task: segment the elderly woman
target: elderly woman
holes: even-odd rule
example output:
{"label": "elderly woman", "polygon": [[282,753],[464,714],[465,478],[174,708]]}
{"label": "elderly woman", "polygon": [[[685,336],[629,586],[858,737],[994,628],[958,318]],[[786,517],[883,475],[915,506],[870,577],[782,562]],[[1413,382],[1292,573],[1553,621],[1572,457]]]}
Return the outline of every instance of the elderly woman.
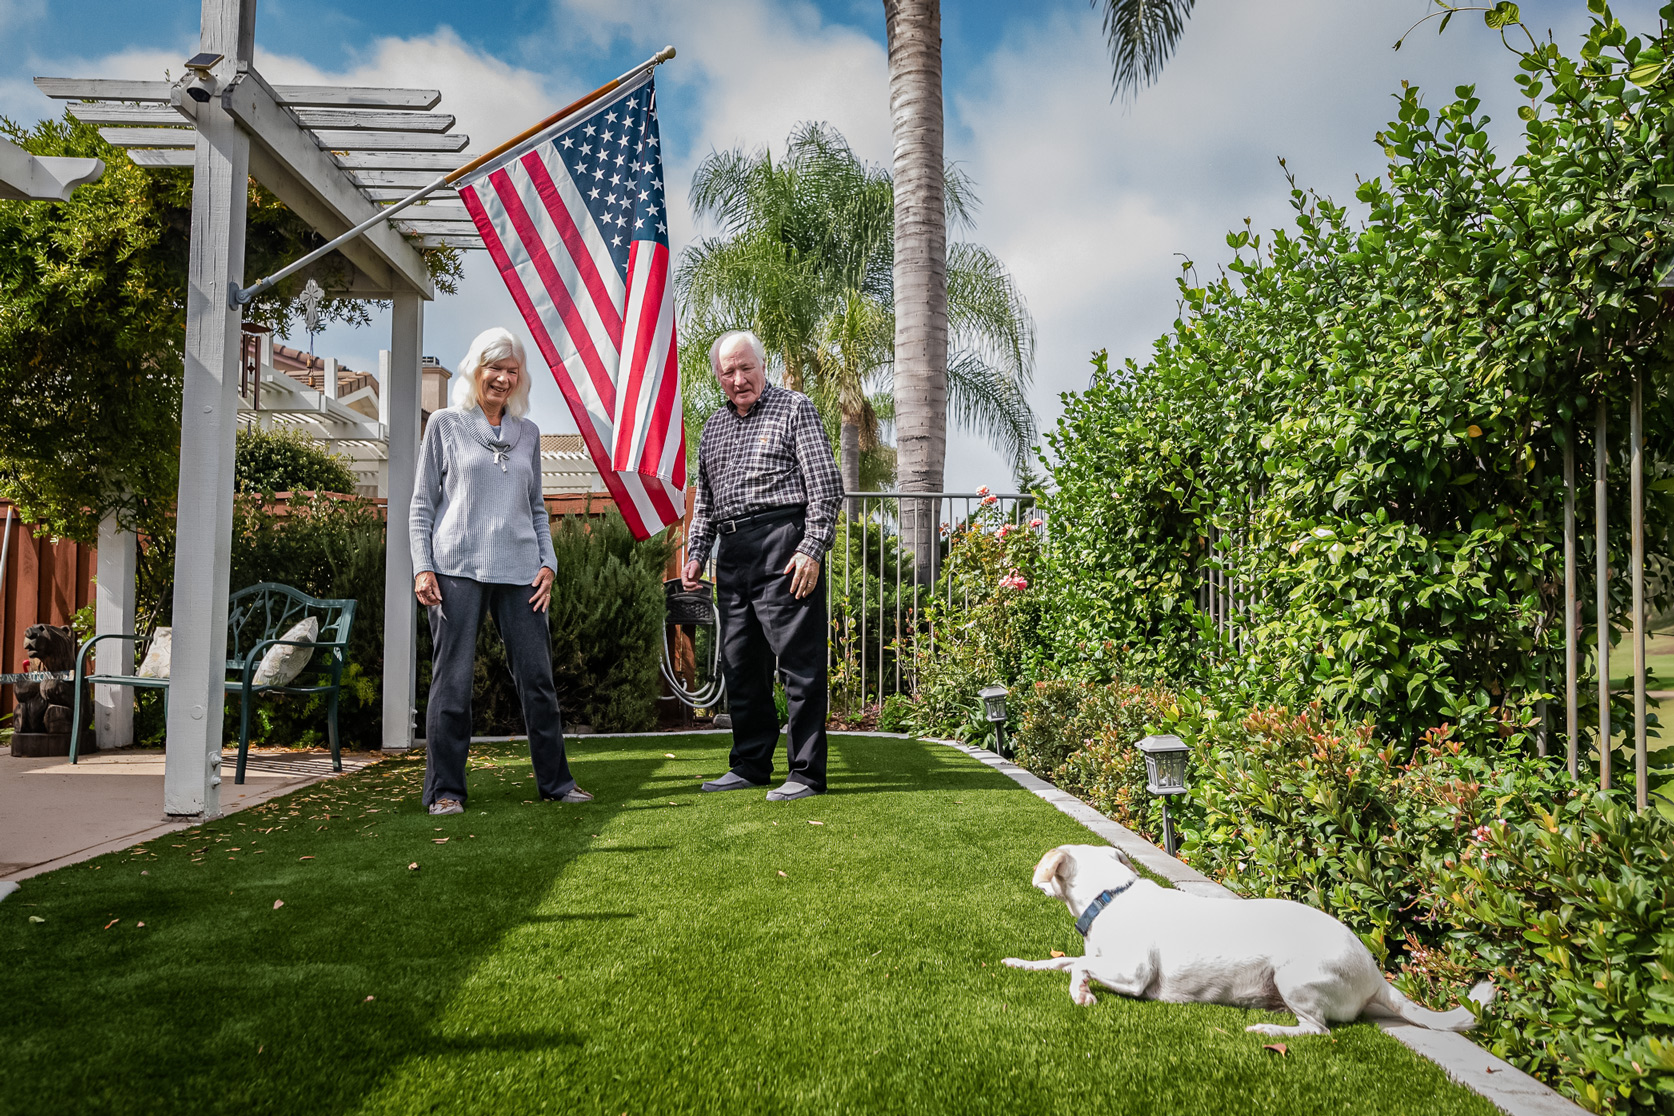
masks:
{"label": "elderly woman", "polygon": [[433,816],[464,813],[476,641],[483,614],[489,613],[504,644],[522,708],[540,798],[578,804],[592,800],[569,773],[553,676],[547,611],[556,567],[546,508],[541,494],[540,431],[527,417],[529,390],[523,345],[506,329],[492,328],[473,340],[457,377],[452,406],[431,415],[422,443],[409,522],[416,597],[428,610],[433,642],[433,668],[426,722],[427,758],[424,801]]}

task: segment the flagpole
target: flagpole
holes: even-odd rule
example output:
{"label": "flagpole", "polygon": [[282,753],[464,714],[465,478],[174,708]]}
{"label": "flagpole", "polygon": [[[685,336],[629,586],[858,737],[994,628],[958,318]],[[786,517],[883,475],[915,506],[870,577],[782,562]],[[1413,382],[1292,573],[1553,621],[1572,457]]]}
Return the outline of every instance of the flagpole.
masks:
{"label": "flagpole", "polygon": [[239,289],[236,284],[230,284],[229,301],[234,308],[247,304],[279,282],[408,207],[464,177],[485,164],[545,129],[602,98],[643,72],[675,57],[675,48],[670,45],[621,75],[501,144],[426,185],[389,206],[381,208],[377,214],[306,255],[246,288]]}

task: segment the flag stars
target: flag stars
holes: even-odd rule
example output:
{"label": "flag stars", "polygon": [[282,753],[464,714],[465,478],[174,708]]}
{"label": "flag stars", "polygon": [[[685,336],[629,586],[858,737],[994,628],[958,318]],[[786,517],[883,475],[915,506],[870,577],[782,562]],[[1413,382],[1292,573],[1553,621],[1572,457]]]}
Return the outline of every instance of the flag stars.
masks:
{"label": "flag stars", "polygon": [[595,136],[596,132],[595,125],[589,124],[584,129],[585,134],[589,137]]}

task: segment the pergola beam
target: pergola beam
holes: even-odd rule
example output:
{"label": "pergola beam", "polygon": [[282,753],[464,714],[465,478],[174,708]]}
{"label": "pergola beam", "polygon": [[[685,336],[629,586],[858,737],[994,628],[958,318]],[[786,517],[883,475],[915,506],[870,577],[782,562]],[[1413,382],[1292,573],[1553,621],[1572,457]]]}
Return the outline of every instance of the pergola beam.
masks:
{"label": "pergola beam", "polygon": [[471,156],[444,152],[382,151],[351,152],[335,154],[333,159],[343,168],[352,170],[369,169],[451,171],[471,160]]}
{"label": "pergola beam", "polygon": [[[251,169],[259,181],[327,238],[336,236],[375,215],[376,210],[296,120],[253,69],[244,69],[221,97],[226,110],[251,135]],[[435,296],[424,259],[395,229],[381,224],[338,250],[376,282],[388,276],[387,286],[407,286],[426,300]],[[383,267],[367,266],[367,255],[374,254]]]}
{"label": "pergola beam", "polygon": [[462,152],[469,142],[469,136],[462,133],[434,133],[319,129],[313,133],[320,147],[335,151],[435,151]]}
{"label": "pergola beam", "polygon": [[104,174],[105,166],[102,160],[91,158],[53,157],[37,157],[0,136],[0,199],[67,201],[77,186],[97,181]]}
{"label": "pergola beam", "polygon": [[[274,89],[283,104],[294,107],[373,108],[428,111],[441,101],[440,91],[431,89],[338,86],[274,85]],[[33,82],[41,92],[52,99],[169,103],[172,82],[38,77]]]}

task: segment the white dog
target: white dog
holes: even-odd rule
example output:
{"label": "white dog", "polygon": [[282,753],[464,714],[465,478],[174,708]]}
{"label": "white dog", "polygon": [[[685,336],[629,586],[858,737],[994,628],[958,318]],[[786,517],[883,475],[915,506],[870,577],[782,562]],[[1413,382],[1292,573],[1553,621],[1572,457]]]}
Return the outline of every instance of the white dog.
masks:
{"label": "white dog", "polygon": [[[1335,918],[1300,903],[1276,899],[1233,901],[1195,896],[1140,878],[1124,855],[1110,846],[1068,845],[1049,851],[1037,865],[1032,883],[1049,897],[1065,901],[1086,941],[1084,956],[1032,961],[1006,957],[1004,964],[1022,969],[1070,971],[1072,1000],[1084,1006],[1096,1002],[1090,986],[1093,980],[1124,996],[1172,1002],[1203,1002],[1295,1013],[1297,1026],[1256,1024],[1246,1030],[1276,1036],[1327,1034],[1329,1024],[1353,1021],[1364,1012],[1393,1016],[1432,1030],[1465,1031],[1476,1021],[1469,1007],[1439,1013],[1414,1004],[1386,981],[1371,953],[1355,934]],[[1494,987],[1485,981],[1471,990],[1470,998],[1484,1007],[1493,1000]]]}

